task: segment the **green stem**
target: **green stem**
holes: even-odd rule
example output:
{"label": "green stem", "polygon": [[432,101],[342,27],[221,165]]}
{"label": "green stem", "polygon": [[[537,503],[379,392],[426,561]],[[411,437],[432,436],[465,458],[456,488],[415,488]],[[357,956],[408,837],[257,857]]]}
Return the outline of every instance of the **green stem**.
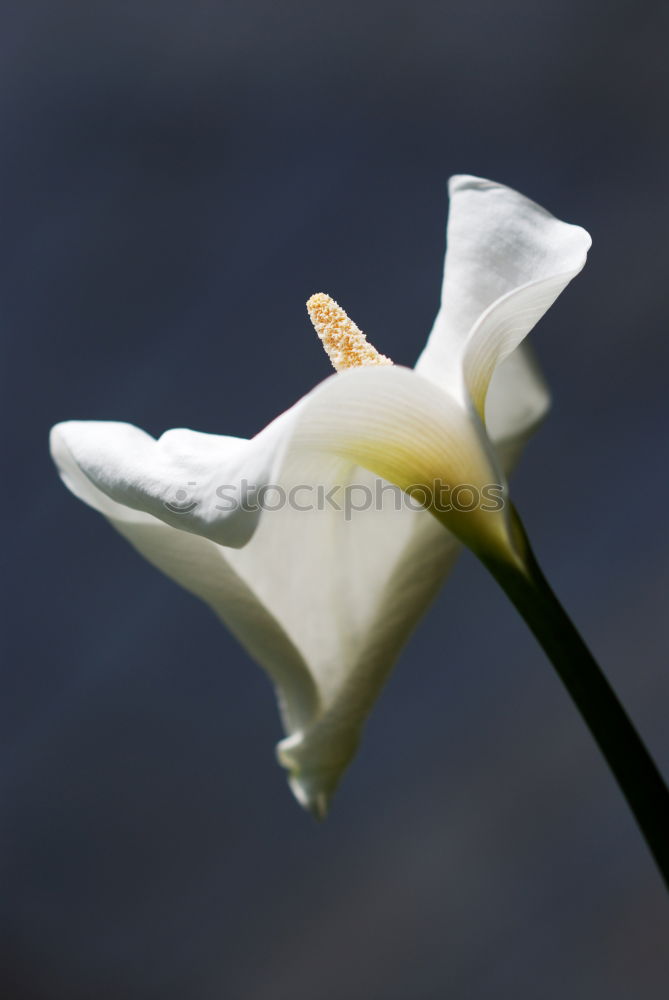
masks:
{"label": "green stem", "polygon": [[668,887],[669,883],[669,790],[635,729],[595,660],[549,586],[532,552],[521,524],[514,511],[517,544],[522,554],[518,565],[482,556],[482,560],[525,620],[551,661],[608,763],[635,817]]}

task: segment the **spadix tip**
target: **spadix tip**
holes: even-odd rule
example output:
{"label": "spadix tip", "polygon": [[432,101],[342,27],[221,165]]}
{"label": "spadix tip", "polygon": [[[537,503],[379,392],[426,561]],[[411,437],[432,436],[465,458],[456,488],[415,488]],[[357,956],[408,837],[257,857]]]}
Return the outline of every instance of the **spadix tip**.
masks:
{"label": "spadix tip", "polygon": [[393,365],[389,358],[381,354],[368,341],[365,335],[349,317],[345,311],[331,297],[324,293],[316,293],[310,297],[306,304],[311,321],[336,371],[342,371],[350,368],[373,365]]}

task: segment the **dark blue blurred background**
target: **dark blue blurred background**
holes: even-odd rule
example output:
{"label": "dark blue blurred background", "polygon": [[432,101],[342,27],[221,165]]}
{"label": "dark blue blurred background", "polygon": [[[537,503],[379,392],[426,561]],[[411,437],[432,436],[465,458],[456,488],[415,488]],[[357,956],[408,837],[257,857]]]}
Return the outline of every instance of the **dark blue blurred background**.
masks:
{"label": "dark blue blurred background", "polygon": [[151,569],[102,520],[63,489],[47,455],[48,426],[66,418],[127,419],[156,434],[173,425],[249,436],[329,372],[303,303],[313,290],[331,291],[395,361],[413,364],[437,310],[449,173],[472,172],[509,183],[594,235],[590,263],[533,335],[556,399],[554,409],[516,476],[515,495],[546,571],[602,662],[665,773],[669,772],[667,457],[669,142],[667,128],[669,9],[663,1],[473,0],[469,3],[271,0],[127,2],[28,0],[5,5],[0,17],[1,252],[0,309],[4,346],[4,482],[8,641],[1,682],[2,996],[12,1000],[563,1000],[658,1000],[667,996],[669,911],[656,869],[602,760],[538,648],[483,570],[466,556],[401,659],[326,824],[318,828],[294,803],[272,754],[280,729],[270,684],[205,608]]}

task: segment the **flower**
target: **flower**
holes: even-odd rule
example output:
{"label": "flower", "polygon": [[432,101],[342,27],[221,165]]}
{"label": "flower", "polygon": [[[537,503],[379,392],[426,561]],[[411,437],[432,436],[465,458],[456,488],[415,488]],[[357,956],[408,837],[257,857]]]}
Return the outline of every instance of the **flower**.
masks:
{"label": "flower", "polygon": [[[320,817],[355,750],[366,718],[406,638],[440,586],[462,542],[493,559],[516,559],[509,505],[442,504],[435,495],[435,483],[462,485],[480,496],[495,484],[503,501],[506,475],[549,405],[544,383],[522,340],[584,264],[591,239],[582,228],[559,221],[535,203],[505,186],[471,176],[456,176],[450,182],[450,210],[441,306],[426,346],[413,370],[395,366],[377,352],[330,298],[317,294],[307,303],[314,324],[338,370],[250,440],[174,429],[156,440],[137,428],[124,423],[68,421],[51,430],[52,455],[69,490],[100,512],[153,564],[210,605],[275,683],[286,736],[276,748],[298,801]],[[317,487],[328,498],[336,487],[372,491],[385,483],[394,484],[423,502],[399,505],[386,493],[371,511],[298,503],[298,489]],[[296,500],[271,511],[256,501],[262,489]]]}

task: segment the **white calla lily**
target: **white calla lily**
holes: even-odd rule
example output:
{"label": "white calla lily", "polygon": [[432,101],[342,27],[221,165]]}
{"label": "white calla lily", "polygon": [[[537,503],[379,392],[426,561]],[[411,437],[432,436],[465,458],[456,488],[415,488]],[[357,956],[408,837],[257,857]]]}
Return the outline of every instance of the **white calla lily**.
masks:
{"label": "white calla lily", "polygon": [[[250,441],[183,430],[168,431],[157,441],[132,425],[68,421],[52,429],[52,455],[68,488],[101,513],[153,564],[209,604],[270,676],[276,685],[286,736],[277,749],[299,802],[321,816],[356,748],[364,722],[406,638],[443,581],[461,542],[496,559],[515,558],[509,507],[439,510],[433,500],[434,483],[465,484],[480,492],[503,481],[526,439],[546,410],[549,400],[542,380],[521,340],[584,264],[590,240],[584,229],[561,222],[513,190],[475,177],[455,177],[450,184],[451,203],[442,302],[432,334],[414,370],[392,366],[377,355],[375,364],[333,374]],[[348,487],[374,498],[373,510],[336,510],[336,490]],[[248,486],[263,487],[293,501],[273,510],[256,510]],[[412,492],[421,487],[430,511],[414,504],[397,504],[397,493],[382,488],[386,482]],[[335,495],[335,503],[312,504],[314,487],[322,498]],[[221,487],[235,487],[235,504]]]}

